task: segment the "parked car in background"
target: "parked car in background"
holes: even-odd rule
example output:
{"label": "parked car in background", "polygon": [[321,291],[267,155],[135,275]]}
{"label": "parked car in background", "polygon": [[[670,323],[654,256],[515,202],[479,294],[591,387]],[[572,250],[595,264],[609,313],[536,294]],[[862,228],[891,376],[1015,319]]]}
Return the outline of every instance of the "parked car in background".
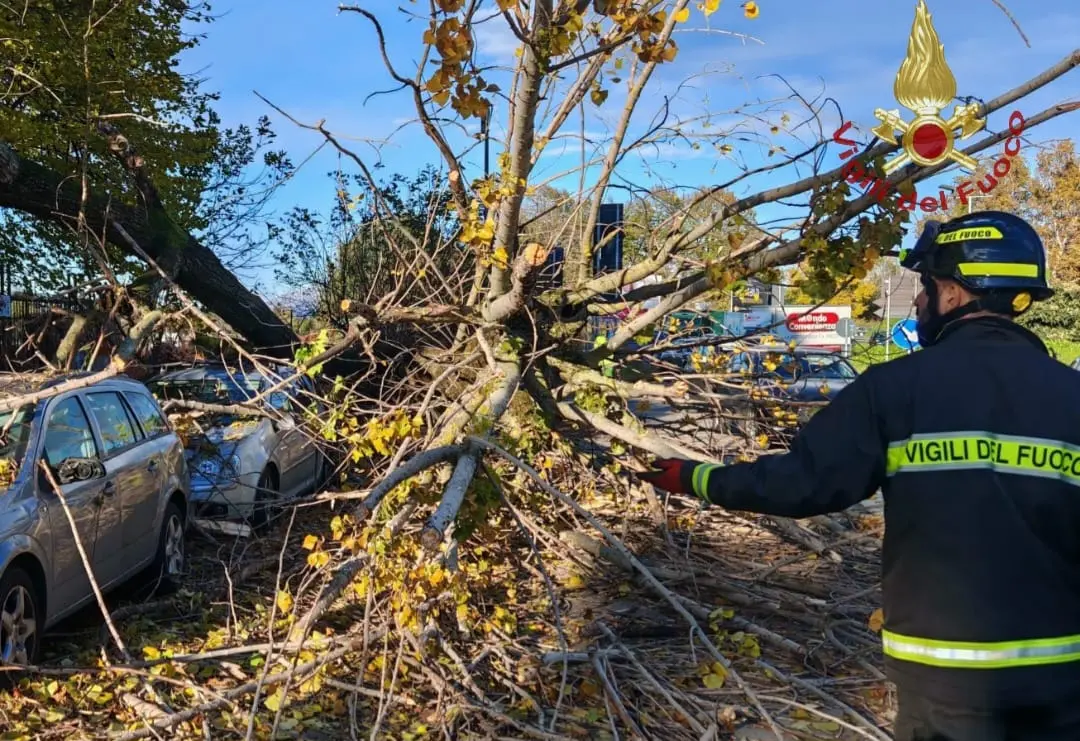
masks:
{"label": "parked car in background", "polygon": [[[189,477],[182,443],[144,384],[118,376],[79,387],[79,381],[88,374],[48,377],[19,374],[0,377],[0,399],[11,399],[51,389],[59,393],[0,414],[0,519],[0,664],[35,664],[44,630],[94,600],[93,590],[69,520],[69,514],[99,587],[106,592],[145,570],[170,585],[182,577],[185,558],[184,537],[188,513]],[[45,462],[50,473],[44,473],[39,463]]]}
{"label": "parked car in background", "polygon": [[[316,403],[312,381],[305,376],[282,386],[283,377],[211,364],[167,372],[151,380],[148,386],[168,409],[170,400],[184,400],[209,406],[208,411],[188,410],[177,417],[192,474],[191,492],[194,522],[209,529],[237,533],[248,532],[235,522],[261,529],[270,522],[274,504],[314,490],[327,481],[334,469],[329,460],[300,425],[302,405]],[[263,396],[258,412],[236,407]]]}
{"label": "parked car in background", "polygon": [[692,372],[696,370],[693,366],[693,359],[695,355],[701,360],[713,357],[717,351],[717,344],[700,344],[709,341],[729,338],[734,340],[734,336],[724,328],[722,335],[710,327],[695,327],[678,333],[672,334],[662,331],[658,333],[648,347],[668,346],[655,356],[661,362],[676,366],[685,371]]}
{"label": "parked car in background", "polygon": [[859,375],[851,363],[838,354],[829,351],[798,347],[793,350],[787,346],[758,345],[732,353],[728,363],[728,372],[749,375],[757,385],[766,388],[772,396],[789,400],[806,401],[830,401]]}
{"label": "parked car in background", "polygon": [[833,352],[802,347],[791,348],[783,345],[762,344],[739,349],[728,356],[727,371],[734,376],[727,383],[744,386],[757,392],[758,402],[754,407],[754,420],[743,425],[743,431],[756,437],[765,432],[773,439],[786,439],[815,412],[858,377],[858,372],[848,360]]}

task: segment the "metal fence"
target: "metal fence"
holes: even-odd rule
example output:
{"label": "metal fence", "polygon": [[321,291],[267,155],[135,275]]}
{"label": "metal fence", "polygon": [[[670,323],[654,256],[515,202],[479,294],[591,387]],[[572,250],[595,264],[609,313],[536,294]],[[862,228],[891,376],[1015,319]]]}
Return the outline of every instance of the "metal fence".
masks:
{"label": "metal fence", "polygon": [[0,371],[31,369],[41,364],[35,354],[35,348],[55,348],[63,338],[68,322],[57,323],[68,314],[79,310],[79,303],[74,296],[48,297],[35,296],[23,291],[15,293],[13,289],[10,270],[7,266],[0,265]]}

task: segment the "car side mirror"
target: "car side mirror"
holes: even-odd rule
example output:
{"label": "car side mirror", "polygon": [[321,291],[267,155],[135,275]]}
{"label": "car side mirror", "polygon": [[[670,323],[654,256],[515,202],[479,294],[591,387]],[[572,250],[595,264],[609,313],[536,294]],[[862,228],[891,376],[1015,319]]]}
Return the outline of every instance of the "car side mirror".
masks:
{"label": "car side mirror", "polygon": [[82,458],[72,457],[64,460],[57,467],[56,475],[57,483],[64,485],[71,483],[87,481],[106,477],[106,472],[103,464],[98,458]]}

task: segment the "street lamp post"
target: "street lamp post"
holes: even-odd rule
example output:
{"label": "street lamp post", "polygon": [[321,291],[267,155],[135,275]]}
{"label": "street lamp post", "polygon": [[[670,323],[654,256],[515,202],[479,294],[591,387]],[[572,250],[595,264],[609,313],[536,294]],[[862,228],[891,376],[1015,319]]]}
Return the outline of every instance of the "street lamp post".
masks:
{"label": "street lamp post", "polygon": [[972,195],[968,197],[968,214],[971,214],[973,209],[973,203],[974,199],[987,197],[987,194],[983,194],[979,195]]}
{"label": "street lamp post", "polygon": [[[967,207],[968,205],[967,213],[970,214],[973,212],[973,203],[974,199],[988,197],[988,194],[974,194],[967,197]],[[955,195],[958,193],[953,186],[943,185],[942,190],[949,192]]]}

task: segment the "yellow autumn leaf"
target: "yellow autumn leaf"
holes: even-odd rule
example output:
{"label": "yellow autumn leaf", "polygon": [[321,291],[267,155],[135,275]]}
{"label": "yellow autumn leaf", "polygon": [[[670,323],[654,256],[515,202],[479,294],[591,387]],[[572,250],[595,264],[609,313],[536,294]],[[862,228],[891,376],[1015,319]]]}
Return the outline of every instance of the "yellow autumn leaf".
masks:
{"label": "yellow autumn leaf", "polygon": [[760,11],[756,2],[751,1],[745,3],[742,5],[745,17],[749,19],[754,19],[758,17]]}
{"label": "yellow autumn leaf", "polygon": [[720,5],[721,0],[704,0],[704,2],[699,5],[699,9],[701,9],[706,16],[708,16],[716,12]]}
{"label": "yellow autumn leaf", "polygon": [[675,18],[676,22],[683,23],[687,21],[690,16],[690,12],[689,8],[684,8],[675,14]]}
{"label": "yellow autumn leaf", "polygon": [[318,539],[315,535],[309,534],[305,536],[303,541],[302,546],[305,550],[313,550],[318,544]]}
{"label": "yellow autumn leaf", "polygon": [[[706,675],[701,679],[705,687],[711,689],[718,689],[724,686],[726,679],[726,670],[718,664],[714,666],[714,671]],[[720,668],[721,672],[715,671],[716,666]]]}
{"label": "yellow autumn leaf", "polygon": [[505,270],[508,266],[509,255],[505,247],[501,246],[494,251],[492,256],[495,266]]}
{"label": "yellow autumn leaf", "polygon": [[548,254],[548,250],[544,245],[534,242],[530,242],[525,247],[523,252],[526,262],[530,265],[536,267],[542,265],[546,259]]}
{"label": "yellow autumn leaf", "polygon": [[760,644],[755,636],[749,635],[744,637],[739,652],[752,658],[758,658],[761,654]]}
{"label": "yellow autumn leaf", "polygon": [[816,721],[810,723],[811,728],[817,730],[835,732],[839,731],[841,727],[838,723],[831,721]]}
{"label": "yellow autumn leaf", "polygon": [[883,612],[882,608],[877,608],[870,614],[868,621],[868,627],[875,632],[880,632],[883,626],[884,622]]}
{"label": "yellow autumn leaf", "polygon": [[266,697],[263,704],[269,711],[276,712],[280,709],[281,703],[281,691],[279,690],[276,692]]}
{"label": "yellow autumn leaf", "polygon": [[286,613],[290,611],[293,605],[293,600],[290,594],[285,591],[279,591],[276,598],[276,603],[277,607],[281,612]]}
{"label": "yellow autumn leaf", "polygon": [[340,304],[340,308],[342,312],[348,312],[351,306],[352,302],[350,299],[343,299]]}

